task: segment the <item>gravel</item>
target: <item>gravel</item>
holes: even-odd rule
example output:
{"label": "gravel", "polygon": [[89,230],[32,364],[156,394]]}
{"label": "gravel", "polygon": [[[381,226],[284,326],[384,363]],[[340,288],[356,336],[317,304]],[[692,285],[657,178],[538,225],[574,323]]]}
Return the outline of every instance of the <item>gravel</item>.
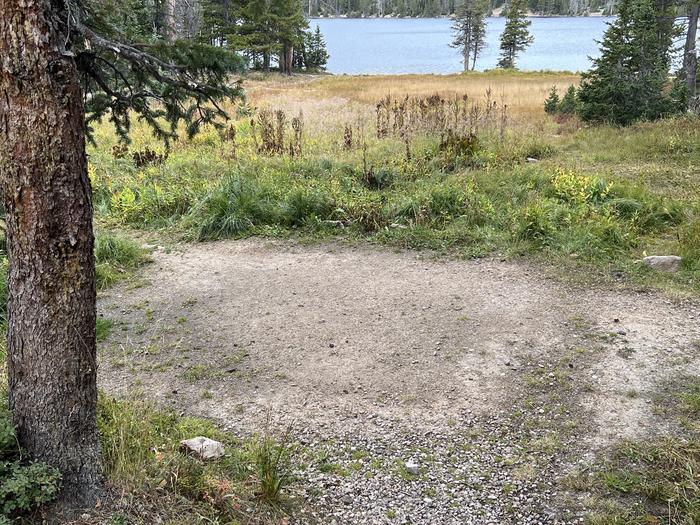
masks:
{"label": "gravel", "polygon": [[[486,418],[464,414],[448,427],[437,430],[400,427],[393,421],[380,418],[359,422],[362,433],[352,430],[341,436],[305,429],[294,434],[303,445],[302,466],[294,473],[307,504],[303,512],[294,516],[290,523],[299,524],[314,522],[329,524],[499,524],[574,524],[583,522],[582,504],[559,492],[555,481],[563,466],[559,464],[555,453],[540,452],[534,444],[549,431],[528,429],[502,414]],[[413,465],[417,467],[417,474],[411,473]]]}

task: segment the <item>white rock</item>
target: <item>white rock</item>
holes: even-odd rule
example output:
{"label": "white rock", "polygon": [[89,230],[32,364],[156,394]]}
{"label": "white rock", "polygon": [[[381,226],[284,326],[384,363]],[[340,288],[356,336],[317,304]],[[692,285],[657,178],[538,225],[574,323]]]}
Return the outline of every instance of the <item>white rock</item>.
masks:
{"label": "white rock", "polygon": [[415,461],[411,459],[405,462],[405,467],[408,473],[412,475],[418,475],[419,473],[419,464]]}
{"label": "white rock", "polygon": [[190,439],[181,441],[180,446],[181,450],[193,454],[201,459],[205,460],[216,459],[224,456],[225,452],[223,444],[217,441],[204,437],[200,436]]}
{"label": "white rock", "polygon": [[652,269],[665,272],[674,272],[679,271],[682,260],[682,258],[678,256],[647,256],[642,259],[642,262]]}

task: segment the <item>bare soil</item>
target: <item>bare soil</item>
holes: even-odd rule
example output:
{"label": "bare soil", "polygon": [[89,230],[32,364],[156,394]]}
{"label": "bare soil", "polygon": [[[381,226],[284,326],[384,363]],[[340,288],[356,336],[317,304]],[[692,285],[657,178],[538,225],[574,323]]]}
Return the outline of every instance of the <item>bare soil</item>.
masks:
{"label": "bare soil", "polygon": [[269,417],[306,427],[372,433],[374,418],[410,428],[442,428],[460,414],[486,415],[511,412],[525,400],[536,400],[545,410],[552,399],[564,399],[568,418],[581,420],[577,442],[592,453],[620,439],[664,430],[652,407],[652,400],[674,378],[698,374],[699,306],[654,293],[573,286],[551,278],[530,264],[487,260],[435,259],[431,254],[335,244],[305,246],[290,242],[255,240],[189,245],[182,253],[155,252],[154,263],[144,269],[142,286],[126,284],[101,296],[98,310],[117,324],[100,349],[100,387],[122,396],[138,390],[157,400],[186,412],[216,418],[228,427],[248,433],[263,429]]}

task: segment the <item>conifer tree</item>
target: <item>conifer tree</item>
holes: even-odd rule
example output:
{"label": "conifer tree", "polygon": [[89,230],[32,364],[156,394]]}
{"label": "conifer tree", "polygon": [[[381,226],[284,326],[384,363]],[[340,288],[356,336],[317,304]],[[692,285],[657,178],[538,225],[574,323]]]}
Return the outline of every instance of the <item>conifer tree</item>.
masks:
{"label": "conifer tree", "polygon": [[329,58],[325,41],[318,24],[314,32],[305,32],[304,51],[304,65],[307,70],[314,71],[324,70]]}
{"label": "conifer tree", "polygon": [[115,19],[108,3],[97,0],[0,0],[0,106],[0,186],[0,196],[5,209],[8,259],[8,372],[9,404],[20,445],[34,458],[61,470],[63,501],[79,505],[94,506],[101,494],[103,482],[97,427],[95,263],[93,253],[92,201],[85,146],[86,124],[106,116],[125,140],[133,117],[146,122],[156,135],[168,141],[183,122],[191,135],[203,124],[227,118],[221,107],[222,100],[240,95],[240,86],[230,82],[230,74],[241,64],[233,53],[199,44],[132,38],[140,29],[124,31],[113,25]]}
{"label": "conifer tree", "polygon": [[478,56],[485,46],[486,23],[485,19],[488,8],[487,0],[464,0],[463,4],[459,7],[454,23],[452,27],[454,36],[451,46],[460,50],[462,54],[464,71],[473,70]]}
{"label": "conifer tree", "polygon": [[516,58],[518,54],[526,49],[535,39],[530,35],[528,29],[531,23],[526,17],[526,5],[524,0],[511,0],[510,4],[507,9],[507,18],[505,27],[501,37],[500,45],[501,53],[497,67],[507,69],[514,69],[516,66]]}
{"label": "conifer tree", "polygon": [[560,103],[560,99],[557,88],[556,86],[552,86],[548,96],[544,103],[544,109],[547,114],[553,114],[557,113]]}
{"label": "conifer tree", "polygon": [[668,75],[672,37],[668,14],[653,0],[622,0],[618,7],[618,17],[610,24],[601,43],[601,56],[594,61],[593,69],[584,74],[578,94],[578,113],[584,121],[603,121],[622,125],[626,125],[638,120],[656,119],[678,110],[678,100],[665,89],[669,82]]}
{"label": "conifer tree", "polygon": [[294,49],[302,46],[304,41],[304,32],[308,27],[308,22],[304,16],[300,0],[272,0],[270,10],[272,25],[272,29],[275,39],[278,44],[279,62],[280,71],[288,75],[292,75]]}

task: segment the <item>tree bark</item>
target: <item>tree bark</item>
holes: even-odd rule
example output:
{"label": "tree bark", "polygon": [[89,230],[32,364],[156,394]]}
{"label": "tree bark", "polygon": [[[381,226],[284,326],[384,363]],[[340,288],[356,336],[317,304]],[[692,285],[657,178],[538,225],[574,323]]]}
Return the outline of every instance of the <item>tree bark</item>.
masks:
{"label": "tree bark", "polygon": [[283,73],[289,76],[293,75],[292,74],[293,64],[293,46],[288,44],[284,44],[282,52],[280,55],[280,68]]}
{"label": "tree bark", "polygon": [[34,457],[59,469],[63,477],[62,501],[88,506],[96,501],[103,482],[96,415],[95,273],[93,247],[91,188],[87,174],[82,95],[72,54],[65,47],[66,4],[59,0],[0,0],[0,177],[0,186],[6,211],[9,266],[8,335],[9,404],[21,445]]}
{"label": "tree bark", "polygon": [[700,4],[695,3],[690,9],[687,34],[685,43],[683,64],[686,81],[688,100],[688,111],[697,111],[696,88],[697,62],[696,42],[697,36],[698,19],[700,15]]}
{"label": "tree bark", "polygon": [[170,41],[176,40],[177,36],[176,11],[176,0],[165,0],[163,6],[164,11],[163,16],[163,37]]}

